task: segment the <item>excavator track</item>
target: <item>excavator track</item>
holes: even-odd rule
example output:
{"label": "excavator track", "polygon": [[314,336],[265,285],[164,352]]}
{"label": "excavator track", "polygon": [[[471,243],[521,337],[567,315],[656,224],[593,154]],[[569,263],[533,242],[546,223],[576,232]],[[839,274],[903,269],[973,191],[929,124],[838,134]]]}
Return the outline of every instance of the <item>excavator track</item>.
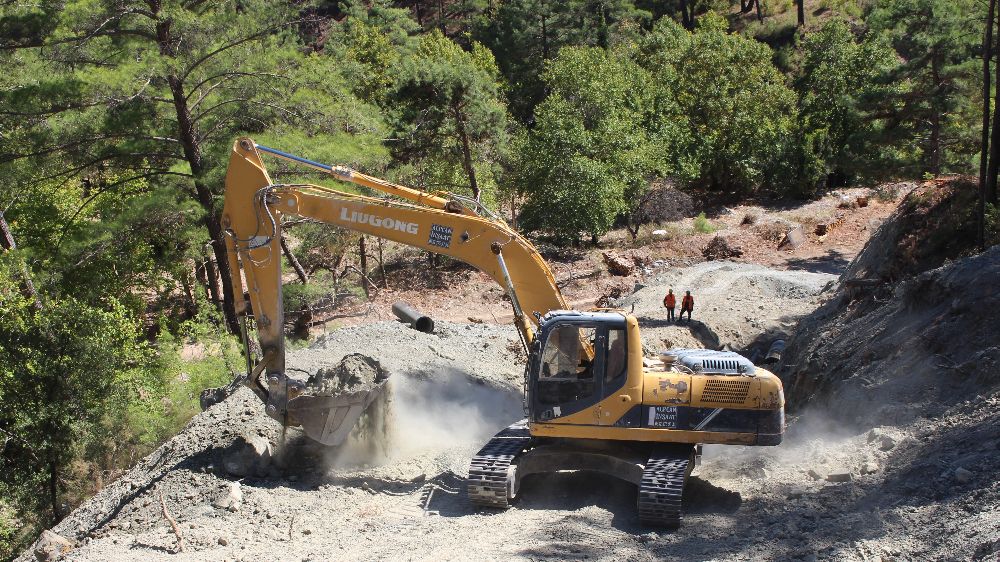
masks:
{"label": "excavator track", "polygon": [[505,509],[509,507],[516,491],[511,490],[513,474],[511,470],[513,461],[525,450],[531,440],[526,419],[509,426],[495,435],[471,460],[467,488],[469,501],[475,505]]}
{"label": "excavator track", "polygon": [[694,447],[679,446],[654,450],[646,463],[639,488],[637,504],[639,517],[643,524],[673,528],[679,527],[681,520],[682,495],[686,480],[693,468]]}

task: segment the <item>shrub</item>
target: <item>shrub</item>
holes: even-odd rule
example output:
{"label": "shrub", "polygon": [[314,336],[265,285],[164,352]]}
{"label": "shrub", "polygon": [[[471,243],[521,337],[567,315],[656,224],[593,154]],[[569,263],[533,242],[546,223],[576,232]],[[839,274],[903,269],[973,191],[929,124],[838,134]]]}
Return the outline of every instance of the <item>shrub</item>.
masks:
{"label": "shrub", "polygon": [[711,233],[717,230],[715,226],[708,220],[704,212],[701,212],[694,220],[693,227],[696,232],[706,234]]}

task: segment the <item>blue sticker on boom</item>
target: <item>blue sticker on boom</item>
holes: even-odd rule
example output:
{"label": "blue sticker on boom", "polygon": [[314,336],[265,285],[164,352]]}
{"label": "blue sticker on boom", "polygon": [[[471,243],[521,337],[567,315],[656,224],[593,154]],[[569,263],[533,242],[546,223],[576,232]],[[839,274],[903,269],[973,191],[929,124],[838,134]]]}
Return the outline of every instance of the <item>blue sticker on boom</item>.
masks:
{"label": "blue sticker on boom", "polygon": [[447,226],[432,224],[429,237],[428,244],[431,245],[443,248],[449,248],[451,243],[453,229]]}

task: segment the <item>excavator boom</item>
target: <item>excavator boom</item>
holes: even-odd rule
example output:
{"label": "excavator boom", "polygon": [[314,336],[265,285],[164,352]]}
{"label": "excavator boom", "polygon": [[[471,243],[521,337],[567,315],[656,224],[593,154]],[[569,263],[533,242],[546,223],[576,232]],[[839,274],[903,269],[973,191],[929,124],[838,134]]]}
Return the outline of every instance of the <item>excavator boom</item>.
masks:
{"label": "excavator boom", "polygon": [[[342,426],[350,426],[369,401],[370,396],[356,397],[348,403],[336,396],[319,400],[285,375],[280,243],[282,216],[289,215],[306,217],[365,234],[369,234],[461,260],[486,273],[507,290],[514,309],[515,324],[526,346],[530,345],[540,317],[551,311],[568,308],[548,267],[532,244],[475,201],[456,196],[444,197],[384,181],[344,168],[325,165],[257,144],[245,137],[234,144],[227,175],[223,219],[238,315],[245,318],[252,309],[264,358],[249,374],[246,383],[267,405],[268,414],[286,424],[302,425],[311,438],[327,444],[337,444],[347,436]],[[273,184],[261,158],[263,152],[322,171],[341,181],[353,183],[403,200],[374,197],[307,184]],[[328,420],[340,418],[340,422],[332,424]]]}

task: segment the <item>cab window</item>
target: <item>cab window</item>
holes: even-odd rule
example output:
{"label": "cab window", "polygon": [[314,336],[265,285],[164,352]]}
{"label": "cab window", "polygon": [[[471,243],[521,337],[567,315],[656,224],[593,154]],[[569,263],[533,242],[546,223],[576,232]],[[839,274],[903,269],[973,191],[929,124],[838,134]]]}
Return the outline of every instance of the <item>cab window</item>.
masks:
{"label": "cab window", "polygon": [[538,383],[538,399],[540,403],[548,405],[565,404],[594,397],[595,389],[595,379],[594,375],[595,363],[595,347],[597,332],[595,328],[573,325],[561,325],[549,332],[543,348]]}
{"label": "cab window", "polygon": [[626,334],[624,329],[612,329],[608,331],[608,352],[606,366],[605,381],[611,381],[625,374],[627,367]]}

